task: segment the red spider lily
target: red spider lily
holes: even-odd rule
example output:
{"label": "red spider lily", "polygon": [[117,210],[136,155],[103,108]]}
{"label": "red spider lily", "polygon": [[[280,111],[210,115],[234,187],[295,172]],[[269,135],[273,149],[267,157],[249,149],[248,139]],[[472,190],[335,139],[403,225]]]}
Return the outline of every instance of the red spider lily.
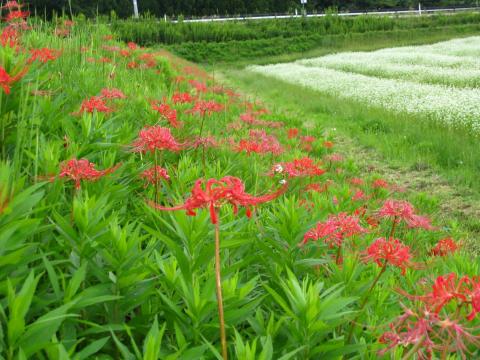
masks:
{"label": "red spider lily", "polygon": [[19,19],[23,20],[30,16],[30,12],[28,11],[15,10],[10,12],[5,16],[5,21],[7,22],[9,22]]}
{"label": "red spider lily", "polygon": [[153,153],[157,150],[180,151],[183,147],[183,145],[177,142],[171,133],[170,129],[162,127],[156,126],[146,126],[139,132],[139,136],[137,140],[132,144],[134,152],[140,152],[144,153],[149,152]]}
{"label": "red spider lily", "polygon": [[207,85],[201,82],[194,80],[189,80],[189,84],[196,89],[197,93],[204,93],[208,91],[208,89]]}
{"label": "red spider lily", "polygon": [[411,258],[410,247],[403,244],[400,240],[391,238],[388,240],[384,238],[378,238],[370,245],[364,253],[364,262],[372,261],[382,268],[388,264],[400,268],[403,274],[405,274],[406,268],[412,265]]}
{"label": "red spider lily", "polygon": [[365,183],[364,182],[362,179],[358,178],[352,178],[350,181],[351,184],[357,186],[361,186]]}
{"label": "red spider lily", "polygon": [[380,337],[379,342],[388,345],[386,349],[379,351],[379,355],[383,356],[388,351],[396,347],[411,348],[408,353],[413,356],[413,351],[418,359],[432,359],[434,356],[434,352],[438,352],[440,357],[435,356],[435,358],[447,358],[449,354],[455,354],[463,359],[467,359],[466,353],[472,358],[467,346],[473,346],[477,349],[480,345],[480,337],[472,334],[470,329],[461,324],[459,319],[439,316],[438,314],[432,313],[427,309],[421,308],[417,311],[405,308],[404,313],[397,320],[390,324],[391,331],[386,332]]}
{"label": "red spider lily", "polygon": [[316,141],[316,138],[312,136],[301,136],[300,138],[301,142],[308,143],[312,143]]}
{"label": "red spider lily", "polygon": [[280,122],[270,121],[265,121],[257,119],[254,114],[250,113],[245,113],[240,115],[240,120],[245,123],[252,126],[260,126],[266,128],[266,127],[271,128],[279,128],[283,126],[284,126],[284,124]]}
{"label": "red spider lily", "polygon": [[239,152],[245,151],[249,156],[252,153],[264,154],[269,153],[273,155],[278,155],[282,153],[283,149],[281,145],[275,136],[269,135],[264,131],[254,130],[249,131],[250,139],[243,139],[238,142],[238,144],[233,143],[233,150]]}
{"label": "red spider lily", "polygon": [[304,177],[321,176],[326,172],[322,169],[318,167],[320,166],[311,159],[307,157],[301,159],[296,159],[291,162],[286,162],[274,165],[272,171],[272,175],[276,173],[282,173],[286,174],[289,178],[300,177]]}
{"label": "red spider lily", "polygon": [[0,42],[3,48],[7,46],[11,48],[12,48],[16,47],[20,36],[18,32],[13,26],[10,25],[5,27],[0,35]]}
{"label": "red spider lily", "polygon": [[297,128],[290,128],[292,129],[288,129],[287,133],[288,139],[296,138],[297,137],[299,133],[299,129]]}
{"label": "red spider lily", "polygon": [[431,220],[428,218],[424,216],[417,215],[413,214],[410,218],[406,219],[407,226],[410,228],[421,228],[425,230],[435,230],[436,228],[431,225]]}
{"label": "red spider lily", "polygon": [[75,22],[71,20],[64,20],[63,24],[65,27],[69,27],[69,28],[74,26],[75,24]]}
{"label": "red spider lily", "polygon": [[360,225],[358,216],[350,216],[345,213],[340,213],[337,215],[330,215],[326,221],[317,223],[316,227],[310,230],[305,234],[301,245],[305,245],[309,240],[317,241],[322,239],[328,244],[330,248],[337,247],[341,247],[342,244],[345,238],[348,238],[368,232]]}
{"label": "red spider lily", "polygon": [[120,56],[125,57],[129,57],[131,54],[129,50],[125,49],[119,49],[118,52]]}
{"label": "red spider lily", "polygon": [[130,61],[132,62],[127,63],[127,68],[129,69],[133,69],[138,68],[139,65],[134,61]]}
{"label": "red spider lily", "polygon": [[205,136],[207,137],[197,137],[187,143],[187,146],[194,149],[201,148],[213,148],[218,146],[219,145],[216,139],[215,138],[210,136]]}
{"label": "red spider lily", "polygon": [[238,213],[238,207],[242,206],[246,208],[246,213],[247,217],[251,217],[252,209],[259,205],[273,200],[285,192],[288,184],[285,184],[277,191],[261,196],[255,197],[245,192],[245,186],[239,178],[227,176],[219,180],[213,179],[206,180],[201,179],[197,180],[192,190],[191,196],[181,205],[173,207],[165,207],[150,201],[151,206],[159,210],[167,211],[186,210],[188,216],[196,216],[195,210],[208,207],[210,212],[210,217],[212,224],[217,224],[218,220],[217,209],[227,203],[233,206],[234,214]]}
{"label": "red spider lily", "polygon": [[193,97],[188,93],[181,93],[177,92],[172,95],[171,100],[173,103],[174,104],[181,104],[190,103],[194,101],[196,99]]}
{"label": "red spider lily", "polygon": [[144,171],[140,176],[141,178],[146,180],[146,185],[149,184],[155,185],[159,179],[170,180],[170,177],[166,169],[158,165]]}
{"label": "red spider lily", "polygon": [[121,90],[114,88],[105,88],[101,90],[101,97],[105,99],[126,99],[127,97]]}
{"label": "red spider lily", "polygon": [[113,61],[113,60],[107,57],[102,57],[97,61],[100,63],[112,63]]}
{"label": "red spider lily", "polygon": [[381,209],[379,210],[378,215],[381,218],[388,218],[398,222],[401,220],[407,220],[411,218],[414,214],[414,209],[412,205],[408,202],[403,200],[399,200],[388,199],[384,203]]}
{"label": "red spider lily", "polygon": [[369,199],[369,198],[363,191],[359,190],[358,189],[352,197],[352,201],[364,201]]}
{"label": "red spider lily", "polygon": [[54,32],[55,35],[59,37],[64,37],[64,38],[69,36],[70,34],[70,30],[66,28],[56,28]]}
{"label": "red spider lily", "polygon": [[475,277],[470,279],[469,280],[470,289],[468,291],[469,299],[470,297],[471,312],[467,317],[468,320],[471,321],[475,318],[476,314],[480,312],[480,279],[479,277]]}
{"label": "red spider lily", "polygon": [[[73,159],[61,164],[59,178],[68,178],[74,182],[76,190],[80,189],[82,180],[91,181],[95,181],[104,176],[112,173],[122,164],[119,164],[111,168],[104,170],[100,171],[95,169],[95,164],[91,163],[86,159]],[[50,179],[53,181],[55,178]]]}
{"label": "red spider lily", "polygon": [[305,186],[304,190],[308,192],[314,192],[321,193],[326,192],[331,185],[333,183],[330,181],[328,181],[324,183],[315,183],[309,184]]}
{"label": "red spider lily", "polygon": [[4,6],[1,7],[1,9],[6,9],[11,10],[16,9],[18,10],[19,8],[20,10],[23,5],[20,4],[16,1],[7,1]]}
{"label": "red spider lily", "polygon": [[177,112],[176,110],[171,108],[168,104],[159,104],[156,102],[152,102],[151,107],[152,105],[152,109],[157,111],[161,116],[163,118],[168,121],[171,126],[175,128],[179,128],[182,124],[177,120]]}
{"label": "red spider lily", "polygon": [[451,301],[456,300],[466,302],[465,289],[464,287],[467,281],[467,278],[462,278],[458,281],[456,273],[451,273],[444,276],[438,276],[433,285],[432,286],[432,291],[422,296],[410,296],[410,298],[421,301],[426,304],[426,307],[437,314]]}
{"label": "red spider lily", "polygon": [[136,44],[133,42],[128,42],[127,45],[130,50],[136,50],[138,48],[137,44]]}
{"label": "red spider lily", "polygon": [[344,159],[343,155],[339,154],[332,154],[325,156],[324,159],[329,162],[333,163],[338,162],[342,162]]}
{"label": "red spider lily", "polygon": [[197,101],[196,101],[193,108],[191,109],[186,111],[186,113],[195,114],[202,116],[209,115],[209,116],[216,112],[219,112],[223,110],[223,105],[216,102],[212,100],[210,101],[199,100]]}
{"label": "red spider lily", "polygon": [[81,105],[80,110],[74,115],[79,115],[85,113],[94,113],[95,111],[101,113],[109,113],[113,111],[113,109],[107,106],[107,105],[102,97],[97,96],[93,96],[93,97],[83,101]]}
{"label": "red spider lily", "polygon": [[323,145],[324,148],[329,149],[333,148],[334,145],[332,141],[324,141],[322,145]]}
{"label": "red spider lily", "polygon": [[46,48],[43,48],[39,49],[33,49],[29,51],[31,55],[27,62],[30,63],[28,64],[35,62],[33,61],[38,61],[45,64],[49,61],[53,61],[57,59],[60,55],[60,52],[57,50]]}
{"label": "red spider lily", "polygon": [[382,179],[376,179],[372,184],[372,188],[377,189],[377,188],[381,188],[388,189],[389,187],[389,186],[388,182]]}
{"label": "red spider lily", "polygon": [[426,230],[433,230],[434,228],[427,217],[416,215],[414,207],[408,202],[403,200],[399,200],[388,199],[384,203],[381,209],[379,210],[378,215],[381,218],[389,218],[393,220],[394,224],[398,224],[402,220],[406,222],[409,228],[422,228]]}
{"label": "red spider lily", "polygon": [[29,68],[25,68],[15,75],[13,76],[9,75],[5,69],[1,66],[0,67],[0,87],[2,87],[4,91],[7,95],[11,93],[11,88],[10,88],[14,83],[19,81],[27,72]]}
{"label": "red spider lily", "polygon": [[103,35],[103,40],[106,41],[110,41],[114,39],[114,36],[112,35],[105,35],[104,37]]}

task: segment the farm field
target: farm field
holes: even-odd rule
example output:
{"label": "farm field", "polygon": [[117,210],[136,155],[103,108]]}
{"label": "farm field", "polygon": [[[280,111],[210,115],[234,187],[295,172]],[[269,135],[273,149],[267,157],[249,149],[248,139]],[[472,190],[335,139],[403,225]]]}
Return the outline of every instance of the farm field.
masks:
{"label": "farm field", "polygon": [[[441,139],[450,131],[460,137],[467,154],[476,145],[475,118],[466,112],[460,125],[450,126],[456,116],[442,117],[445,107],[428,116],[361,97],[341,97],[346,88],[340,76],[346,69],[327,67],[329,57],[352,59],[352,54],[340,54],[288,64],[210,72],[159,47],[143,47],[112,32],[112,28],[100,23],[93,25],[82,19],[54,18],[52,22],[29,18],[15,1],[10,3],[0,38],[0,359],[73,359],[193,359],[287,360],[292,359],[467,359],[480,357],[480,286],[478,254],[478,219],[458,218],[454,212],[446,210],[438,194],[407,187],[399,179],[362,165],[365,157],[348,143],[345,111],[352,108],[352,119],[364,111],[361,125],[374,120],[372,128],[398,125],[398,118],[379,120],[392,111],[409,120]],[[477,90],[469,77],[463,85],[436,83],[436,79],[418,76],[403,81],[404,72],[388,70],[383,79],[360,71],[349,70],[353,86],[365,77],[375,81],[416,83],[418,87],[441,89],[443,98]],[[474,72],[477,37],[451,41],[461,52],[444,55],[445,43],[415,48],[418,57],[441,56],[451,78],[462,56]],[[297,86],[302,72],[326,88]],[[395,148],[396,144],[372,132],[368,135]],[[404,55],[405,67],[421,73]],[[396,62],[385,59],[385,68],[391,69]],[[381,93],[363,89],[383,100]],[[373,102],[362,110],[361,102]]]}
{"label": "farm field", "polygon": [[304,85],[319,91],[350,100],[354,100],[365,103],[370,106],[380,107],[397,112],[434,119],[443,125],[453,128],[464,128],[476,134],[480,133],[480,110],[478,106],[480,95],[478,87],[479,74],[478,57],[480,50],[480,37],[470,37],[430,45],[384,49],[373,52],[343,53],[289,63],[258,67],[250,67],[249,70],[280,79],[291,83]]}

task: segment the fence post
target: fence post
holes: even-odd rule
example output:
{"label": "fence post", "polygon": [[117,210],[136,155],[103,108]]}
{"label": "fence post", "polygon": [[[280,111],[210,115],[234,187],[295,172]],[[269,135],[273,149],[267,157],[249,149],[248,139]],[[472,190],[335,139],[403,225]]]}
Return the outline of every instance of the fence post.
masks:
{"label": "fence post", "polygon": [[137,18],[139,17],[138,8],[137,0],[133,0],[134,13],[134,17]]}
{"label": "fence post", "polygon": [[419,1],[418,8],[419,15],[422,15],[422,11],[421,4]]}

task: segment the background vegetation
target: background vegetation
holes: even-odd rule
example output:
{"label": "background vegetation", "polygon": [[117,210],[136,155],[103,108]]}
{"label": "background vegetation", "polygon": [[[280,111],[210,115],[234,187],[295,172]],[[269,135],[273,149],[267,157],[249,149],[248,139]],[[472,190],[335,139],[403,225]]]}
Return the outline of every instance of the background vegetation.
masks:
{"label": "background vegetation", "polygon": [[[218,0],[214,1],[208,0],[138,0],[140,12],[149,12],[157,16],[172,15],[198,16],[209,15],[268,13],[278,13],[293,12],[295,8],[300,8],[300,0]],[[418,1],[408,0],[309,0],[307,5],[308,11],[323,11],[329,7],[336,7],[342,10],[354,10],[373,9],[418,7]],[[113,10],[121,17],[129,17],[133,12],[132,0],[71,0],[71,8],[74,13],[82,13],[88,16],[93,16],[97,14],[109,14]],[[40,13],[60,12],[64,9],[69,10],[69,0],[29,0],[25,2]],[[421,3],[426,7],[447,6],[470,6],[478,4],[476,0],[425,0]]]}

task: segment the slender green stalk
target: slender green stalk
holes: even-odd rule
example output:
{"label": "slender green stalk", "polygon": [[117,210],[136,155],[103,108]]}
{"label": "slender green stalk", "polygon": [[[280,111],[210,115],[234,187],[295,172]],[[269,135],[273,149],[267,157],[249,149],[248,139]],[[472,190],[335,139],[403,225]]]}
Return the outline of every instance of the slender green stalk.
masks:
{"label": "slender green stalk", "polygon": [[220,245],[220,240],[219,221],[217,220],[215,227],[215,268],[216,290],[217,300],[219,320],[220,330],[220,335],[222,351],[222,356],[224,360],[228,360],[228,355],[227,346],[225,324],[224,315],[223,300],[221,282],[221,268]]}

